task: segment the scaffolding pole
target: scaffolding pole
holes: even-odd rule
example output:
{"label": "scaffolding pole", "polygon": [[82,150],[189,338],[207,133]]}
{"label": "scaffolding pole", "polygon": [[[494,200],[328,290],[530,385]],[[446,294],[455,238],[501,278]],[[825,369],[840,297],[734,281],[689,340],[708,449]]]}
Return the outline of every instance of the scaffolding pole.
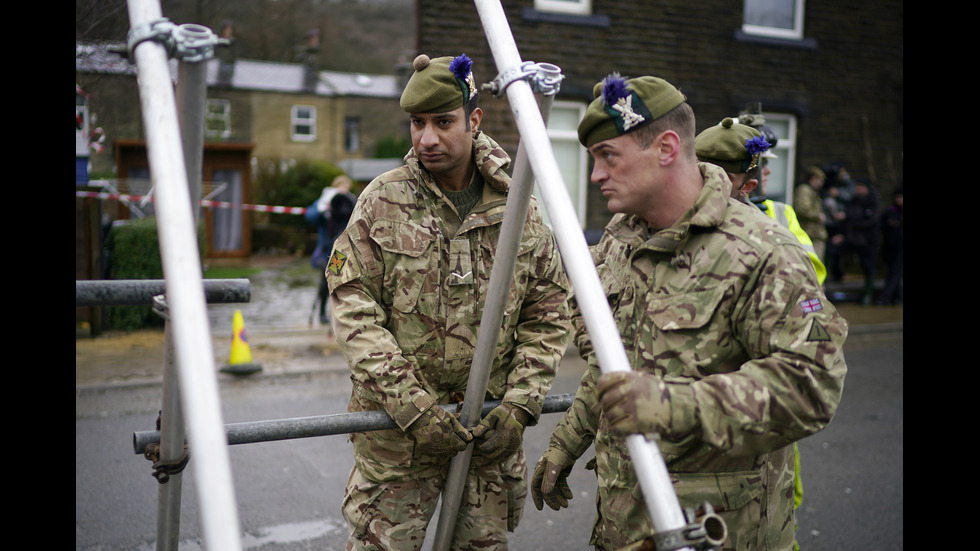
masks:
{"label": "scaffolding pole", "polygon": [[[486,392],[506,303],[513,278],[517,255],[532,194],[534,181],[525,147],[521,143],[518,148],[513,176],[497,246],[497,250],[491,273],[485,306],[481,316],[480,328],[460,416],[460,422],[468,429],[478,424],[482,416],[480,409]],[[437,551],[448,550],[451,544],[466,478],[473,452],[474,443],[470,443],[465,450],[453,456],[443,493],[433,549]],[[540,109],[545,119],[549,113],[557,87],[542,96]],[[557,74],[559,69],[553,65],[545,69]],[[558,82],[560,78],[552,76]]]}
{"label": "scaffolding pole", "polygon": [[[206,96],[206,55],[188,56],[183,54],[179,59],[176,92],[176,101],[193,227],[196,231],[201,192],[204,120]],[[164,375],[160,420],[161,436],[158,451],[158,463],[164,465],[183,465],[187,458],[185,446],[186,431],[179,389],[179,371],[174,351],[173,326],[168,311],[165,316],[165,351],[163,371]],[[182,468],[162,479],[158,489],[157,551],[174,551],[178,550],[182,488]],[[194,50],[196,43],[207,43],[213,35],[209,29],[195,25],[183,25],[174,29],[176,43],[182,45],[182,51]]]}
{"label": "scaffolding pole", "polygon": [[[258,421],[228,424],[225,428],[229,445],[248,444],[327,436],[399,428],[384,410],[376,410],[305,417]],[[133,449],[135,454],[143,455],[160,441],[160,431],[138,431],[133,434]],[[574,394],[561,394],[546,397],[542,410],[542,414],[562,412],[568,409],[574,400]],[[492,400],[482,403],[482,414],[484,415],[500,404],[501,400]],[[439,406],[452,413],[457,409],[457,404],[448,404]]]}
{"label": "scaffolding pole", "polygon": [[[165,293],[166,284],[165,280],[124,280],[76,280],[76,306],[109,306],[132,305],[151,305],[154,297]],[[234,303],[250,301],[250,281],[244,278],[234,279],[207,279],[202,282],[207,303]]]}
{"label": "scaffolding pole", "polygon": [[[156,197],[157,227],[166,285],[167,316],[171,323],[168,338],[167,368],[175,374],[165,382],[174,397],[165,398],[164,408],[182,414],[163,421],[175,429],[167,436],[183,454],[183,440],[180,436],[184,415],[189,422],[187,440],[195,455],[193,466],[200,509],[203,540],[207,549],[241,550],[241,535],[218,391],[211,339],[204,297],[195,218],[177,113],[175,95],[168,66],[168,51],[164,44],[157,40],[157,24],[166,23],[157,0],[127,0],[130,22],[130,57],[136,62],[142,116],[147,135],[147,154]],[[173,546],[171,531],[167,530],[159,547]],[[165,492],[160,501],[173,499],[173,492]]]}
{"label": "scaffolding pole", "polygon": [[[583,233],[574,216],[568,216],[574,209],[565,186],[530,85],[521,79],[508,84],[505,91],[521,137],[521,144],[525,144],[533,171],[556,236],[561,253],[602,372],[629,371],[630,366],[616,325],[604,294]],[[672,532],[686,527],[685,516],[674,491],[657,442],[637,434],[627,437],[627,444],[648,511],[656,532]],[[522,62],[504,12],[499,0],[474,0],[499,74],[506,74],[521,66]]]}

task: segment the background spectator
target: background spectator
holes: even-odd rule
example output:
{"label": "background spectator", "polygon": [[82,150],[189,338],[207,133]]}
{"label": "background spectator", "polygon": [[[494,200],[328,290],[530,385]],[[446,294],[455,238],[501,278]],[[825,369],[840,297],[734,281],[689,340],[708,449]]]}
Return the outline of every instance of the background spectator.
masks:
{"label": "background spectator", "polygon": [[885,305],[900,304],[903,299],[903,233],[904,229],[903,212],[903,189],[901,185],[894,191],[892,202],[882,213],[881,221],[882,241],[882,252],[887,271],[887,279],[882,293],[877,300],[877,304]]}

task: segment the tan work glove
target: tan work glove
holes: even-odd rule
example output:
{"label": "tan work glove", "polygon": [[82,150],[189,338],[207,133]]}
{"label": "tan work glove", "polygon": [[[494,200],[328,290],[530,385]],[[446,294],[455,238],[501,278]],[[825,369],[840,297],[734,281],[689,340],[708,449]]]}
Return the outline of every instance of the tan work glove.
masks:
{"label": "tan work glove", "polygon": [[576,459],[553,441],[536,464],[531,481],[532,498],[537,509],[542,511],[543,503],[547,503],[549,507],[556,511],[568,506],[568,501],[572,499],[573,495],[567,482],[567,478]]}
{"label": "tan work glove", "polygon": [[439,454],[452,456],[461,451],[465,450],[468,444],[473,438],[472,434],[461,424],[455,416],[437,405],[433,405],[423,412],[409,427],[409,432],[416,441],[418,451],[425,454]]}
{"label": "tan work glove", "polygon": [[684,436],[694,428],[695,420],[682,412],[690,408],[693,397],[689,385],[669,385],[653,375],[642,372],[629,371],[607,373],[600,376],[597,386],[597,394],[610,431],[620,435],[647,433],[655,433],[676,437]]}
{"label": "tan work glove", "polygon": [[521,448],[524,429],[532,417],[529,413],[520,407],[504,403],[492,409],[482,421],[472,430],[472,434],[478,441],[476,445],[483,457],[492,462],[500,462],[516,453]]}

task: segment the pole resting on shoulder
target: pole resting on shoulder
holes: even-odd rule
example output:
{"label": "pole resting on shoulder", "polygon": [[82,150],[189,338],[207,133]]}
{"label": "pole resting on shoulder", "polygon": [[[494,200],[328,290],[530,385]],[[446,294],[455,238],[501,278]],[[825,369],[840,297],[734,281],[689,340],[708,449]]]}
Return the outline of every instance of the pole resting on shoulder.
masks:
{"label": "pole resting on shoulder", "polygon": [[504,95],[508,86],[517,80],[528,80],[533,92],[547,96],[556,96],[560,88],[560,84],[564,77],[559,66],[547,63],[538,63],[527,61],[503,71],[491,82],[483,85],[483,88],[499,98]]}
{"label": "pole resting on shoulder", "polygon": [[159,42],[165,47],[168,57],[187,62],[198,62],[207,60],[212,58],[214,54],[214,47],[218,45],[226,45],[228,40],[220,38],[207,27],[195,24],[175,25],[166,18],[161,18],[141,25],[132,27],[128,33],[127,42],[127,52],[130,59],[134,59],[135,48],[144,42],[151,41]]}
{"label": "pole resting on shoulder", "polygon": [[684,511],[689,524],[680,528],[656,533],[639,547],[640,551],[648,549],[658,551],[673,551],[683,549],[694,549],[700,551],[711,551],[721,548],[728,535],[727,527],[723,519],[715,513],[713,507],[707,501],[697,510],[689,508]]}

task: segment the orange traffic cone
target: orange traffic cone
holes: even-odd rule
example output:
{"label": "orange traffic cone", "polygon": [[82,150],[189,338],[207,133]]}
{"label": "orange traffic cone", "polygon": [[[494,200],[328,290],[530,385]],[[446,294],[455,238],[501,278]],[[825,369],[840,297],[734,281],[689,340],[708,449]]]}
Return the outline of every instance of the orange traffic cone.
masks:
{"label": "orange traffic cone", "polygon": [[233,329],[232,340],[229,364],[221,369],[222,372],[243,375],[258,372],[262,370],[261,364],[254,363],[247,340],[244,321],[240,310],[236,310],[233,319]]}

